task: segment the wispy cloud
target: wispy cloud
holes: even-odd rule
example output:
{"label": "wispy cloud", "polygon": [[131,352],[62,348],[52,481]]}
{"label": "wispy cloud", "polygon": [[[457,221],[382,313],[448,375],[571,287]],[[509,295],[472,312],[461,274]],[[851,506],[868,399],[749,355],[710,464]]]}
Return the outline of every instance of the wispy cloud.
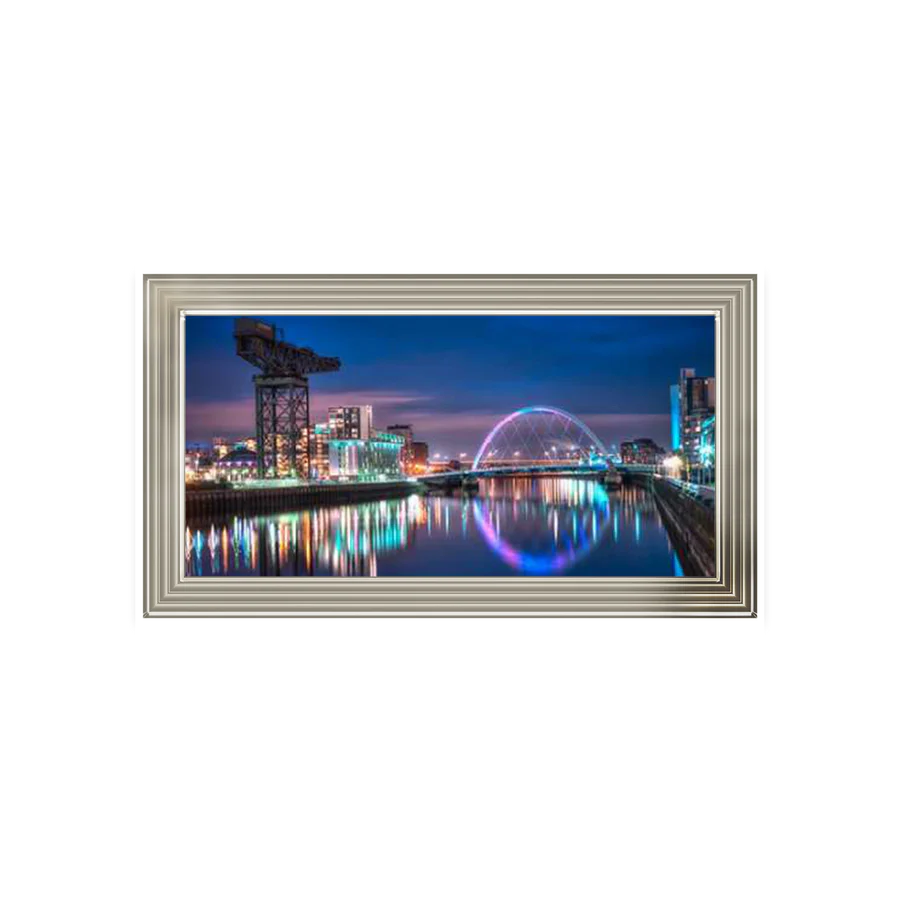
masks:
{"label": "wispy cloud", "polygon": [[359,390],[350,392],[337,392],[317,391],[311,394],[311,414],[314,419],[321,420],[325,418],[329,407],[371,405],[378,423],[383,424],[383,412],[399,408],[407,408],[427,403],[432,400],[430,396],[423,394],[377,390]]}
{"label": "wispy cloud", "polygon": [[188,441],[207,441],[214,435],[229,437],[250,435],[255,430],[255,402],[252,397],[226,401],[195,401],[186,403],[185,418],[186,437]]}
{"label": "wispy cloud", "polygon": [[[234,400],[222,401],[191,401],[186,404],[186,437],[188,441],[207,441],[215,435],[231,438],[251,435],[255,429],[255,400],[252,396]],[[311,420],[315,422],[326,421],[328,407],[342,406],[373,405],[377,424],[382,427],[392,424],[397,415],[414,406],[427,403],[431,399],[428,395],[377,390],[363,391],[348,392],[311,392]]]}
{"label": "wispy cloud", "polygon": [[[476,413],[454,412],[434,414],[422,413],[416,416],[417,420],[428,426],[429,430],[444,432],[454,432],[460,428],[473,429],[483,428],[487,432],[503,417],[509,414],[510,410],[499,412],[480,412]],[[650,425],[658,425],[669,420],[668,414],[662,413],[609,414],[597,413],[578,414],[578,418],[595,431],[604,427],[618,429],[639,424]]]}
{"label": "wispy cloud", "polygon": [[657,425],[668,422],[670,418],[669,413],[628,413],[626,414],[590,414],[580,415],[579,418],[595,430],[604,427],[617,428],[637,424],[644,424]]}
{"label": "wispy cloud", "polygon": [[[311,422],[324,422],[327,418],[327,409],[332,406],[373,405],[375,425],[382,428],[399,423],[410,424],[418,436],[445,452],[473,452],[484,437],[511,409],[461,411],[437,409],[434,399],[426,394],[381,390],[355,390],[344,392],[313,391],[312,396]],[[255,402],[253,396],[229,401],[204,401],[188,403],[186,410],[186,435],[188,442],[208,441],[215,435],[231,438],[249,436],[255,431]],[[668,435],[669,417],[667,413],[600,413],[575,411],[576,415],[592,429],[600,439],[609,444],[636,437],[650,437],[663,443]]]}

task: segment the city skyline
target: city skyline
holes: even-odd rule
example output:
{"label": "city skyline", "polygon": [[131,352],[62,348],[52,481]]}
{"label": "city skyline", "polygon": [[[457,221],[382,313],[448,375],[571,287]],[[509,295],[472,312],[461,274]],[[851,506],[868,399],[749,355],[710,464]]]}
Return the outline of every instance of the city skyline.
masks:
{"label": "city skyline", "polygon": [[[521,406],[539,403],[563,407],[579,415],[608,445],[643,436],[670,446],[669,386],[686,365],[712,375],[715,367],[714,317],[710,316],[278,316],[265,318],[283,330],[284,340],[342,360],[342,370],[310,378],[311,423],[328,421],[328,407],[372,405],[379,430],[400,422],[411,424],[416,437],[444,456],[472,454],[498,418]],[[254,435],[253,368],[235,355],[232,316],[186,318],[186,438],[189,443],[208,443],[218,434],[231,440]]]}

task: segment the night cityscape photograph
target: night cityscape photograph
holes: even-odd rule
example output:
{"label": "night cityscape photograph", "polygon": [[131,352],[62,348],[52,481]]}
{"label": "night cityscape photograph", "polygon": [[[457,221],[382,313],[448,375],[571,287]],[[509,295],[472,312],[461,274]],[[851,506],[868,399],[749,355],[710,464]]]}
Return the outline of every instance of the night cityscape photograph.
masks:
{"label": "night cityscape photograph", "polygon": [[706,315],[312,315],[253,317],[188,315],[185,321],[185,572],[190,577],[277,576],[486,577],[490,576],[707,577],[715,574],[716,405],[714,316]]}

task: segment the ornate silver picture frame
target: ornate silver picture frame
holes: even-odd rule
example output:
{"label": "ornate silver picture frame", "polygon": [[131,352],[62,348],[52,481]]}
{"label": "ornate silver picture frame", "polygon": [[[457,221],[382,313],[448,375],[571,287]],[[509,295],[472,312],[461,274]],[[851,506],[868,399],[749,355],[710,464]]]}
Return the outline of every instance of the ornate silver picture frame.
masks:
{"label": "ornate silver picture frame", "polygon": [[[144,277],[143,441],[144,617],[215,616],[756,616],[756,276],[213,276],[148,275]],[[294,314],[431,315],[710,315],[716,322],[716,401],[715,573],[706,576],[609,578],[567,577],[421,577],[189,578],[185,571],[185,318],[192,315],[277,316]]]}

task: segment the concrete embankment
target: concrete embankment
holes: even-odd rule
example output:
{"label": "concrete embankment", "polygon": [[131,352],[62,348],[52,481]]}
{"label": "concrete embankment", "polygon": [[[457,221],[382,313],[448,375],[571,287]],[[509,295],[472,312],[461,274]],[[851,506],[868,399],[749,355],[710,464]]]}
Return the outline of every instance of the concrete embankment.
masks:
{"label": "concrete embankment", "polygon": [[325,483],[318,484],[244,488],[222,487],[187,487],[185,494],[185,515],[191,517],[231,514],[262,513],[283,511],[315,506],[371,501],[404,496],[418,491],[416,483],[404,481],[394,482]]}
{"label": "concrete embankment", "polygon": [[664,525],[681,562],[685,576],[703,576],[714,577],[716,573],[716,516],[714,507],[705,503],[662,478],[641,474],[632,474],[626,478],[644,486],[653,494]]}

